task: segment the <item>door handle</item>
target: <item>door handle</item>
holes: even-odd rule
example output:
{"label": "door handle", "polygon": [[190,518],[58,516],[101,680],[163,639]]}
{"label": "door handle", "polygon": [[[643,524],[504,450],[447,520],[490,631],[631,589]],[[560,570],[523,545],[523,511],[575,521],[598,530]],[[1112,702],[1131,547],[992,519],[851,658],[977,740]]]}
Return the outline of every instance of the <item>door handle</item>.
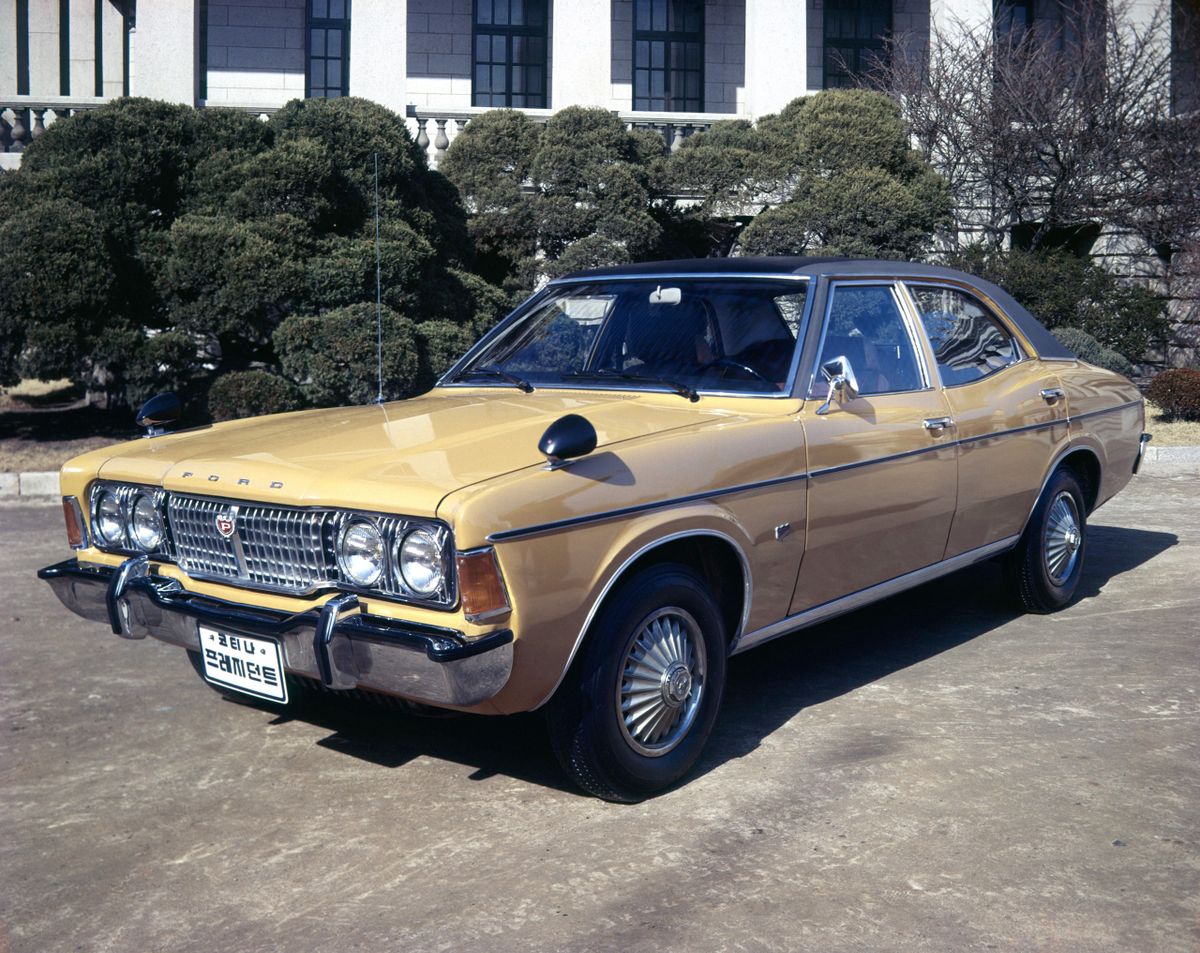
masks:
{"label": "door handle", "polygon": [[1040,395],[1047,403],[1052,405],[1063,399],[1065,395],[1063,390],[1059,388],[1048,388],[1040,391]]}
{"label": "door handle", "polygon": [[923,427],[935,435],[939,435],[945,430],[954,427],[954,420],[950,417],[941,417],[937,418],[928,418],[923,421]]}

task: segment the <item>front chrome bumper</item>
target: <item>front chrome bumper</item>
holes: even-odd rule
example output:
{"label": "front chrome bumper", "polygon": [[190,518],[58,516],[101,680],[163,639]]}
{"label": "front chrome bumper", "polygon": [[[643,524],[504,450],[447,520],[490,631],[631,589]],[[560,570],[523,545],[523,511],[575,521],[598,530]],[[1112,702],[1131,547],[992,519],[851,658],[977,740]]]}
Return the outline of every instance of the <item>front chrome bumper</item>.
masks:
{"label": "front chrome bumper", "polygon": [[364,614],[354,595],[335,596],[318,609],[292,615],[188,593],[176,580],[150,574],[147,557],[136,557],[115,568],[81,565],[75,558],[40,570],[38,576],[49,583],[62,604],[85,619],[109,624],[114,634],[136,640],[148,636],[198,652],[200,648],[198,626],[201,622],[218,630],[271,638],[281,642],[286,670],[319,680],[328,688],[373,690],[431,704],[470,706],[492,697],[506,684],[512,668],[513,634],[508,629],[470,640],[457,631]]}

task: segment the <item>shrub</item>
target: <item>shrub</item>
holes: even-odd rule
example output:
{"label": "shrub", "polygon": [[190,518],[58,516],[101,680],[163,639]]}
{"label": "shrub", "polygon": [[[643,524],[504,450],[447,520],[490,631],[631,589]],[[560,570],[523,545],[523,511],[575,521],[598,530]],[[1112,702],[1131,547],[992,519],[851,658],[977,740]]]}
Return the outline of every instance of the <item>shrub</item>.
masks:
{"label": "shrub", "polygon": [[763,117],[755,127],[743,121],[718,122],[709,131],[689,137],[667,162],[667,180],[678,190],[699,195],[695,215],[709,226],[714,248],[723,244],[728,218],[764,204],[770,205],[747,226],[740,239],[744,254],[829,254],[910,259],[920,257],[930,245],[935,231],[949,222],[950,206],[946,183],[910,149],[908,134],[896,105],[884,95],[860,90],[831,90],[792,101],[777,115]]}
{"label": "shrub", "polygon": [[525,117],[511,111],[486,114],[472,121],[452,142],[442,168],[474,212],[469,228],[481,252],[482,272],[514,293],[532,290],[540,275],[556,275],[583,265],[623,263],[653,254],[663,230],[653,211],[656,197],[649,168],[662,149],[662,140],[627,130],[619,118],[602,108],[569,107],[554,114],[540,130]]}
{"label": "shrub", "polygon": [[415,327],[420,366],[416,388],[417,392],[424,392],[433,386],[439,377],[449,369],[474,343],[476,336],[467,328],[445,321],[426,321]]}
{"label": "shrub", "polygon": [[1161,408],[1164,417],[1168,420],[1200,421],[1200,370],[1183,368],[1164,371],[1151,380],[1147,392],[1147,398]]}
{"label": "shrub", "polygon": [[1069,350],[1088,363],[1110,370],[1131,378],[1135,372],[1131,362],[1115,350],[1106,347],[1085,331],[1072,327],[1060,327],[1052,331],[1053,336]]}
{"label": "shrub", "polygon": [[233,371],[218,377],[212,384],[208,393],[208,408],[213,420],[220,421],[291,411],[304,407],[303,398],[297,387],[288,380],[265,370]]}
{"label": "shrub", "polygon": [[0,228],[0,273],[6,276],[5,292],[0,295],[0,385],[14,384],[21,375],[50,379],[67,376],[78,379],[89,372],[101,339],[127,325],[115,315],[118,295],[102,219],[91,209],[66,197],[42,197],[22,206],[21,211]]}
{"label": "shrub", "polygon": [[[315,316],[293,316],[284,320],[275,332],[274,341],[285,374],[297,383],[309,401],[317,407],[367,403],[375,398],[378,390],[376,313],[374,304],[361,303]],[[383,395],[390,400],[406,398],[419,392],[417,343],[412,322],[386,306],[382,311],[383,337]]]}
{"label": "shrub", "polygon": [[1099,266],[1068,252],[1000,251],[972,245],[946,263],[1000,285],[1049,328],[1072,327],[1086,331],[1102,344],[1136,362],[1167,334],[1169,325],[1163,300],[1145,287],[1125,284]]}

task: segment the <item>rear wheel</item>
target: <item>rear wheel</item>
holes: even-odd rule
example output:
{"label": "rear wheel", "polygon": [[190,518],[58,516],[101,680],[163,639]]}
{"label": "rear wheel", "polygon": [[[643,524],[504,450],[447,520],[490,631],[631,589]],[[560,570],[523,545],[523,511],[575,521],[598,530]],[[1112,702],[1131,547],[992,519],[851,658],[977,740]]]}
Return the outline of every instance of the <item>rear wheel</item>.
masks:
{"label": "rear wheel", "polygon": [[1060,469],[1051,478],[1018,545],[1009,558],[1009,570],[1019,601],[1028,612],[1049,613],[1066,606],[1073,597],[1080,578],[1086,547],[1086,508],[1080,482],[1070,470]]}
{"label": "rear wheel", "polygon": [[661,565],[642,571],[622,586],[599,613],[589,633],[584,651],[546,710],[554,750],[568,775],[585,790],[608,801],[634,802],[674,784],[692,768],[700,756],[716,718],[724,688],[726,644],[720,611],[701,578],[683,565]]}

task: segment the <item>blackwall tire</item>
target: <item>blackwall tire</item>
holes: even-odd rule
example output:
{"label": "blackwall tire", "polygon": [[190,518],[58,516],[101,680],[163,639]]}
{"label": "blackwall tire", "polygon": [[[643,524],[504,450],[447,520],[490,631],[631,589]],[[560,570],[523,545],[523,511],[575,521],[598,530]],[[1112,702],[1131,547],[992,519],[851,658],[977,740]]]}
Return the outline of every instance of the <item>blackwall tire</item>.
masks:
{"label": "blackwall tire", "polygon": [[702,579],[688,567],[662,564],[644,570],[621,585],[597,614],[584,645],[583,653],[546,709],[554,752],[568,775],[583,789],[605,800],[632,803],[667,788],[685,776],[699,760],[718,713],[725,683],[727,643],[720,611]]}
{"label": "blackwall tire", "polygon": [[1070,470],[1060,469],[1051,477],[1017,546],[1009,556],[1008,571],[1019,603],[1028,612],[1044,614],[1056,611],[1067,605],[1074,597],[1083,568],[1087,538],[1086,506],[1080,482]]}

